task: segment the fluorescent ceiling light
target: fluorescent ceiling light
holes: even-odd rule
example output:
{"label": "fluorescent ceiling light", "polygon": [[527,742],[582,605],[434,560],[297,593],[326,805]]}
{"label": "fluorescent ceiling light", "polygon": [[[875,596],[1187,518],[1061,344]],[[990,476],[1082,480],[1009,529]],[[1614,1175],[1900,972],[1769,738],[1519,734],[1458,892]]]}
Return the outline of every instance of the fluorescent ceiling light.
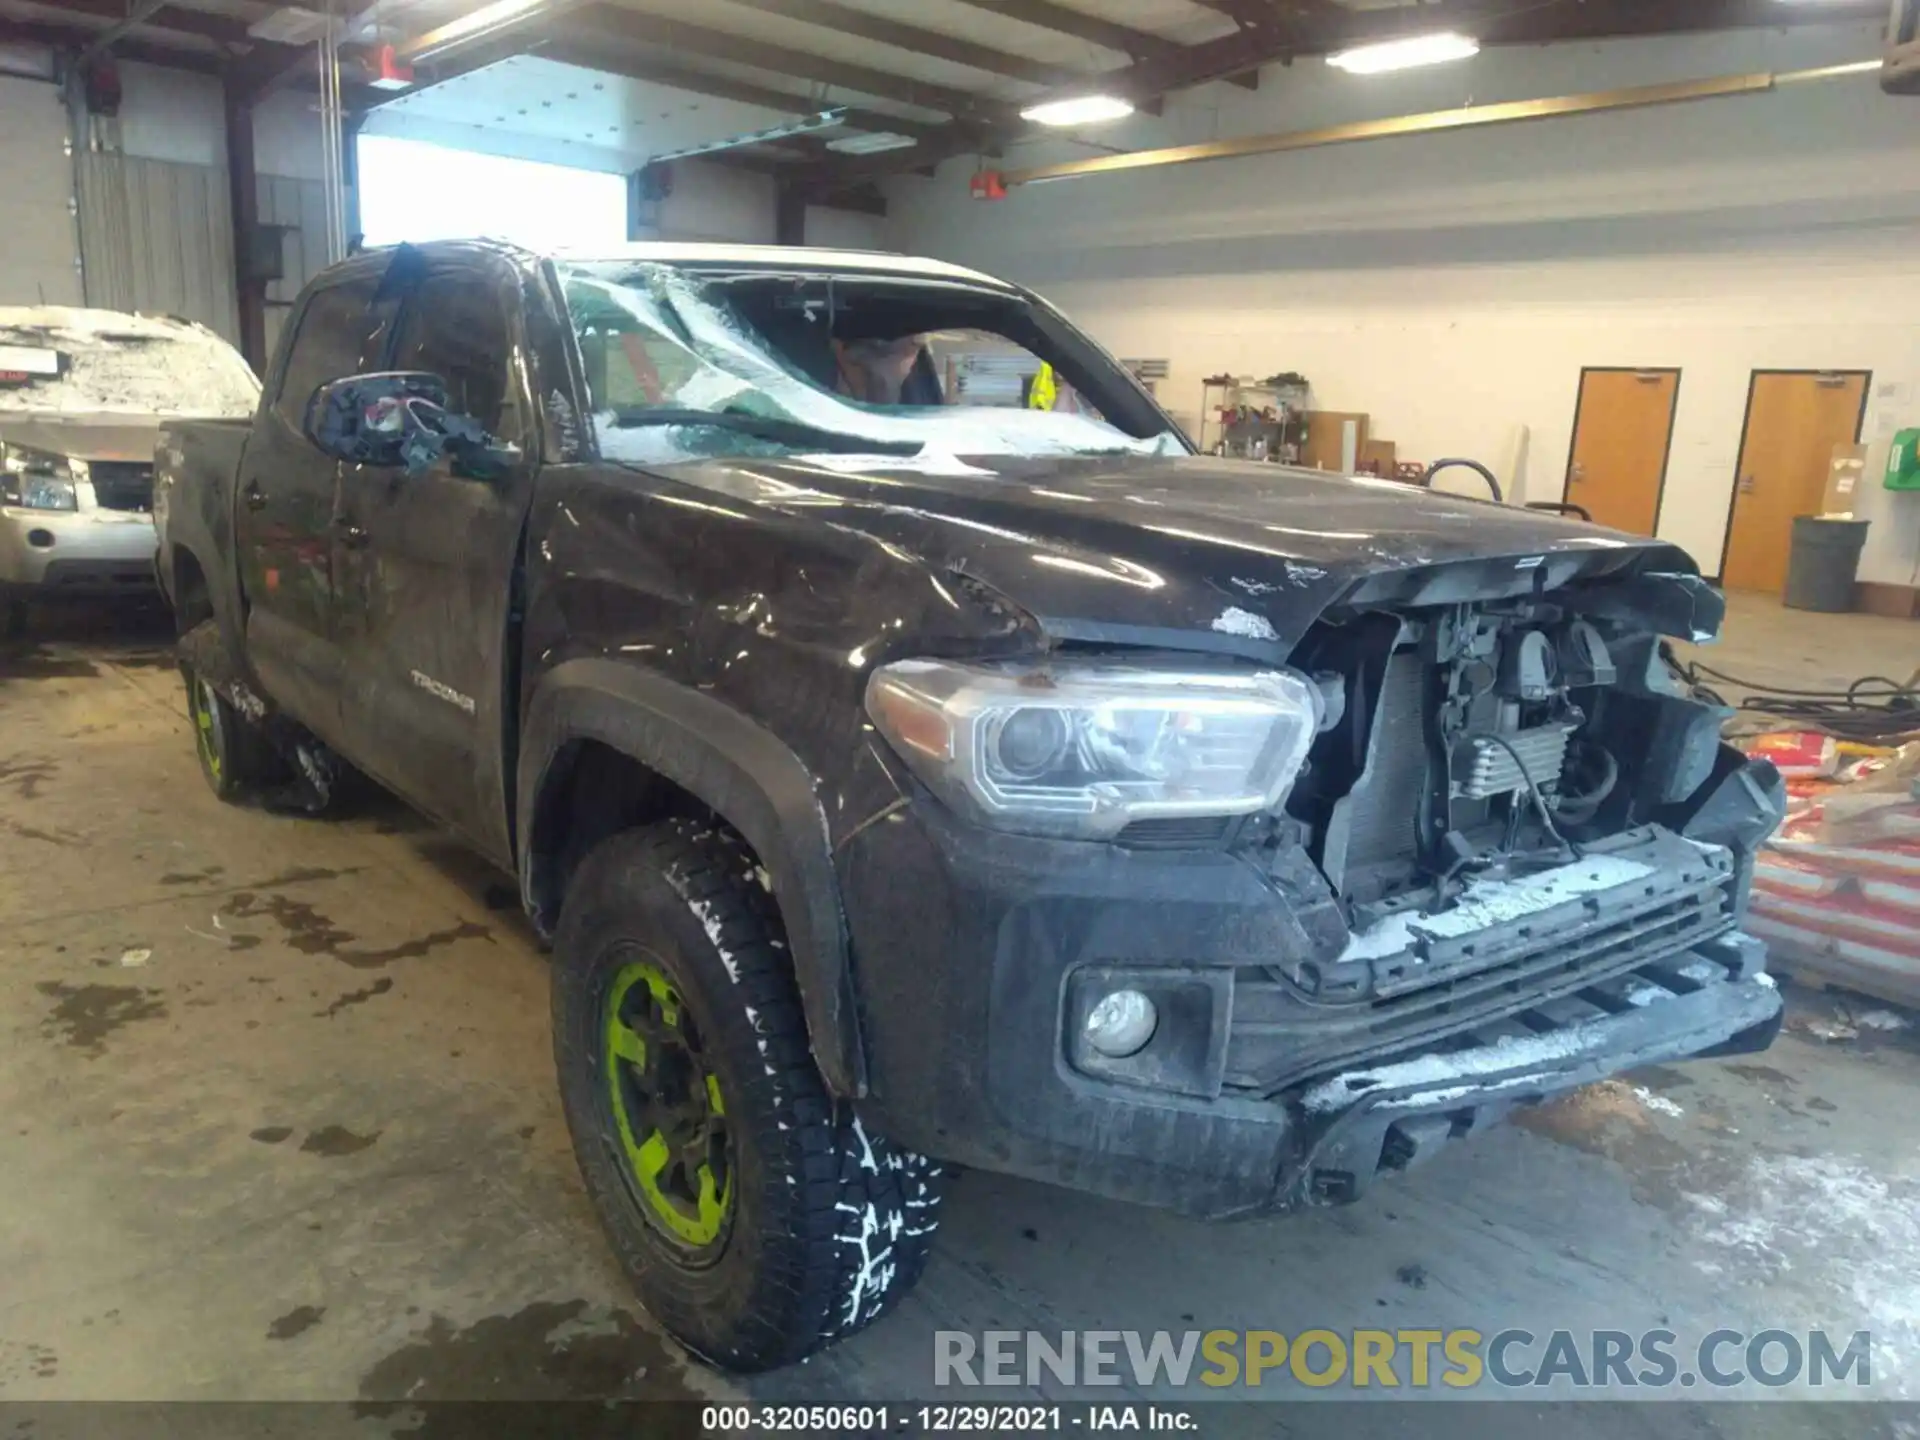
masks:
{"label": "fluorescent ceiling light", "polygon": [[503,29],[548,6],[548,0],[494,0],[395,48],[399,57],[408,61],[422,61],[433,57],[457,44]]}
{"label": "fluorescent ceiling light", "polygon": [[1355,74],[1375,74],[1464,59],[1477,54],[1480,48],[1476,39],[1457,33],[1445,32],[1411,37],[1360,46],[1328,56],[1328,64]]}
{"label": "fluorescent ceiling light", "polygon": [[858,155],[870,155],[913,147],[918,143],[915,137],[893,132],[862,132],[826,141],[826,148],[839,153]]}
{"label": "fluorescent ceiling light", "polygon": [[1022,118],[1031,122],[1052,126],[1069,126],[1117,120],[1133,113],[1135,108],[1131,102],[1119,97],[1101,94],[1096,94],[1037,104],[1022,110]]}

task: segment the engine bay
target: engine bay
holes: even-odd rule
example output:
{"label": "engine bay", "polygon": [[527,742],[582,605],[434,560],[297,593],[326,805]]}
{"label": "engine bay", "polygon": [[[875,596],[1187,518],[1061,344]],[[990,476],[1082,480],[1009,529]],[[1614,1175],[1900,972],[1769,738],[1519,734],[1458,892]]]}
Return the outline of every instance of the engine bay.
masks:
{"label": "engine bay", "polygon": [[1653,823],[1682,832],[1722,766],[1720,726],[1726,712],[1693,700],[1678,681],[1658,637],[1642,624],[1584,612],[1578,597],[1547,596],[1363,613],[1316,627],[1295,661],[1314,674],[1333,667],[1341,682],[1326,688],[1342,697],[1287,808],[1306,830],[1305,843],[1356,932],[1403,911],[1443,909],[1475,881],[1518,880],[1580,859],[1589,845]]}

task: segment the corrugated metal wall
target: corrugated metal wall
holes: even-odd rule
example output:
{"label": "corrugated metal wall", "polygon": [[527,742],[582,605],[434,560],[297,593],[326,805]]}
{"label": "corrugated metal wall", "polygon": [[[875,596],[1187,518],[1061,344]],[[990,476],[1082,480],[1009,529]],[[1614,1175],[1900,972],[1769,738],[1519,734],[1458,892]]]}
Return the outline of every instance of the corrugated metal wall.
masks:
{"label": "corrugated metal wall", "polygon": [[42,80],[0,75],[0,173],[5,197],[0,200],[0,304],[77,304],[81,298],[72,209],[73,175],[67,147],[67,116],[57,88]]}
{"label": "corrugated metal wall", "polygon": [[166,314],[202,322],[231,341],[238,339],[231,219],[225,174],[215,168],[128,156],[109,150],[84,150],[77,165],[82,256],[87,304],[101,308]]}
{"label": "corrugated metal wall", "polygon": [[[171,314],[203,322],[231,341],[238,342],[233,243],[226,174],[215,168],[128,156],[105,149],[84,152],[78,170],[86,303],[103,308]],[[263,174],[258,177],[260,222],[283,227],[283,278],[267,285],[266,340],[271,354],[280,328],[301,288],[326,264],[325,209],[321,181]]]}
{"label": "corrugated metal wall", "polygon": [[325,199],[321,180],[262,174],[258,178],[258,205],[260,223],[289,227],[283,239],[283,278],[268,284],[265,331],[268,354],[273,354],[281,326],[289,315],[291,305],[309,279],[327,265]]}

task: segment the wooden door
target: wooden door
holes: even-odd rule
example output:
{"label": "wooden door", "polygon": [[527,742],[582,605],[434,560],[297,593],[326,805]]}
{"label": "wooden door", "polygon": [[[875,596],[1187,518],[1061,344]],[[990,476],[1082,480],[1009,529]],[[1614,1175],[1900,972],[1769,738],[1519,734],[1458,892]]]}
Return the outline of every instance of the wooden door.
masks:
{"label": "wooden door", "polygon": [[1588,510],[1596,523],[1648,537],[1656,533],[1680,378],[1678,369],[1583,369],[1565,499]]}
{"label": "wooden door", "polygon": [[1722,567],[1722,584],[1727,588],[1780,594],[1784,589],[1794,518],[1820,511],[1834,445],[1857,443],[1870,375],[1866,372],[1758,372],[1753,375]]}

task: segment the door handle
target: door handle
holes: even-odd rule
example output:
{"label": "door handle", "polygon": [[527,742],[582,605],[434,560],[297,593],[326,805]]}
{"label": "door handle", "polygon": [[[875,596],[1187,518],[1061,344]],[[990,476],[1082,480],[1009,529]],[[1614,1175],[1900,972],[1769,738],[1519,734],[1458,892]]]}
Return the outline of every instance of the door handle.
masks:
{"label": "door handle", "polygon": [[1751,474],[1740,477],[1738,485],[1739,494],[1747,495],[1753,494],[1757,489],[1757,477]]}
{"label": "door handle", "polygon": [[337,517],[333,523],[333,527],[342,544],[350,548],[364,548],[369,542],[370,537],[366,530],[348,517]]}
{"label": "door handle", "polygon": [[247,507],[251,510],[257,511],[264,508],[268,498],[266,494],[261,488],[257,481],[249,481],[242,493],[242,497]]}

